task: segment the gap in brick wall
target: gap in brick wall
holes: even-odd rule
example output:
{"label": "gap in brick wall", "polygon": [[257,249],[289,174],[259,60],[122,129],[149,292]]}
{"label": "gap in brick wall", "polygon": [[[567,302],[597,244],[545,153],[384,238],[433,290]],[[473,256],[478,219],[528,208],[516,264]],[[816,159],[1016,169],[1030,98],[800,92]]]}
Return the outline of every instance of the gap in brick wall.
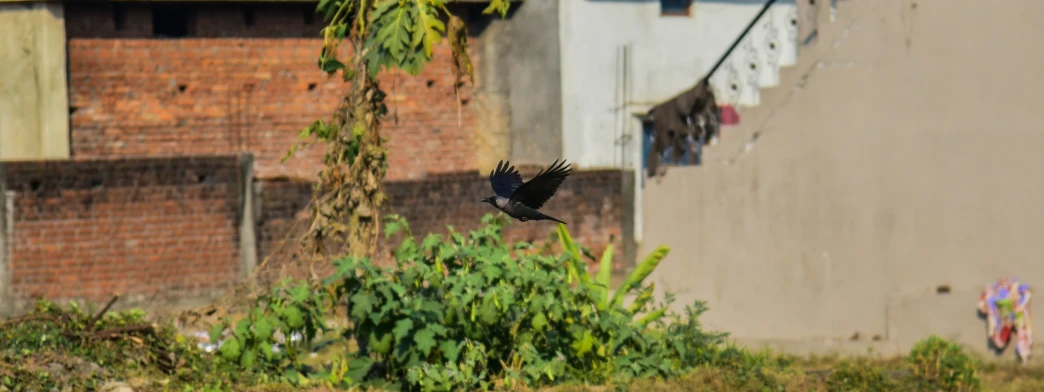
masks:
{"label": "gap in brick wall", "polygon": [[253,27],[255,24],[255,15],[256,13],[254,7],[247,6],[242,8],[243,14],[243,18],[244,24],[248,27]]}
{"label": "gap in brick wall", "polygon": [[[253,2],[246,4],[231,2],[204,1],[196,2],[154,2],[115,3],[83,0],[64,2],[66,26],[66,31],[68,38],[204,38],[226,38],[230,37],[253,38],[308,38],[321,39],[319,26],[324,21],[316,14],[314,4],[302,4],[294,2]],[[469,22],[468,37],[478,37],[493,17],[481,14],[481,7],[473,11],[474,6],[463,4],[447,4],[451,11]]]}
{"label": "gap in brick wall", "polygon": [[114,30],[118,31],[122,31],[126,24],[126,8],[121,4],[114,4],[112,10],[113,24]]}
{"label": "gap in brick wall", "polygon": [[173,5],[166,4],[162,5],[153,5],[152,12],[153,36],[159,38],[181,38],[189,35],[189,28],[191,16],[195,10],[183,5]]}
{"label": "gap in brick wall", "polygon": [[306,25],[315,25],[315,16],[317,13],[316,7],[310,5],[306,5],[302,7],[302,12],[303,20]]}

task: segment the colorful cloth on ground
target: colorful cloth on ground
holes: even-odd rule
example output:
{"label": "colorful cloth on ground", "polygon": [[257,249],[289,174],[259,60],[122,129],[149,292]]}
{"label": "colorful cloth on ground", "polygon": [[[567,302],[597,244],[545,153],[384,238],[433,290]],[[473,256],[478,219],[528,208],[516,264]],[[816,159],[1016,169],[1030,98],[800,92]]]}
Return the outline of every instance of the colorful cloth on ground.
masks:
{"label": "colorful cloth on ground", "polygon": [[978,305],[980,311],[986,314],[989,335],[996,348],[1001,349],[1007,346],[1013,331],[1016,335],[1016,351],[1023,363],[1029,359],[1032,342],[1032,330],[1029,305],[1031,297],[1031,293],[1028,285],[1019,283],[1017,279],[1000,279],[995,283],[986,287],[980,298]]}

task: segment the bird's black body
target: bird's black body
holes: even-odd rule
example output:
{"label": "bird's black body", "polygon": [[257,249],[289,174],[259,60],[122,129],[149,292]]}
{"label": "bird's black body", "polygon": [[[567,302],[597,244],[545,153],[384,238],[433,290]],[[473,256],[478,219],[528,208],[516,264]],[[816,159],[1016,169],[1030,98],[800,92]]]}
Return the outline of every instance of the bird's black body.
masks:
{"label": "bird's black body", "polygon": [[512,217],[523,222],[534,220],[551,220],[565,224],[565,222],[542,213],[539,210],[553,195],[571,172],[571,167],[566,165],[564,159],[560,164],[557,159],[549,168],[540,172],[527,182],[523,182],[520,173],[508,162],[501,161],[495,170],[491,171],[489,179],[495,195],[481,200],[490,204]]}

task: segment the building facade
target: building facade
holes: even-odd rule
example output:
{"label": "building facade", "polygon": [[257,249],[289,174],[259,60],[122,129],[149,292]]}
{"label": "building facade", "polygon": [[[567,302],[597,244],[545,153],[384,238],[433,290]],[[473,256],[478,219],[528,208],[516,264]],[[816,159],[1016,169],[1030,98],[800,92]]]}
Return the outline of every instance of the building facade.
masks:
{"label": "building facade", "polygon": [[[292,260],[294,224],[305,216],[323,147],[310,146],[281,163],[299,131],[317,119],[329,119],[349,86],[336,77],[328,77],[315,66],[323,20],[314,14],[316,1],[156,2],[0,1],[0,34],[3,38],[4,89],[0,94],[0,182],[3,188],[0,275],[0,309],[12,309],[32,298],[103,300],[115,292],[130,300],[197,298],[218,294],[269,258]],[[448,45],[436,47],[433,62],[416,78],[401,72],[386,72],[380,81],[391,113],[382,126],[390,152],[387,187],[390,211],[407,217],[417,233],[442,232],[450,224],[460,231],[475,227],[490,207],[471,201],[491,191],[482,174],[502,158],[537,166],[562,157],[555,114],[558,100],[557,40],[539,40],[545,35],[556,35],[558,29],[534,26],[532,20],[547,22],[548,3],[514,7],[509,18],[482,15],[480,1],[451,1],[452,10],[467,21],[476,79],[455,95]],[[574,235],[597,249],[622,236],[623,182],[630,178],[618,170],[581,170],[563,188],[548,212],[569,222]],[[554,227],[546,222],[513,225],[507,232],[512,239],[543,240]],[[512,145],[524,141],[542,153],[532,158]],[[517,36],[545,43],[517,43]],[[521,98],[528,104],[510,106]]]}

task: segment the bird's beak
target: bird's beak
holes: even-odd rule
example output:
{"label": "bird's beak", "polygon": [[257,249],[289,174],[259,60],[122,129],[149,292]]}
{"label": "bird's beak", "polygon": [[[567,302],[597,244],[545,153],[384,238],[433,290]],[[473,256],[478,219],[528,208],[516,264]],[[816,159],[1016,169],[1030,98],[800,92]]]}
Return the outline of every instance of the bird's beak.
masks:
{"label": "bird's beak", "polygon": [[488,200],[484,198],[482,199],[480,199],[479,202],[482,203],[486,202]]}

